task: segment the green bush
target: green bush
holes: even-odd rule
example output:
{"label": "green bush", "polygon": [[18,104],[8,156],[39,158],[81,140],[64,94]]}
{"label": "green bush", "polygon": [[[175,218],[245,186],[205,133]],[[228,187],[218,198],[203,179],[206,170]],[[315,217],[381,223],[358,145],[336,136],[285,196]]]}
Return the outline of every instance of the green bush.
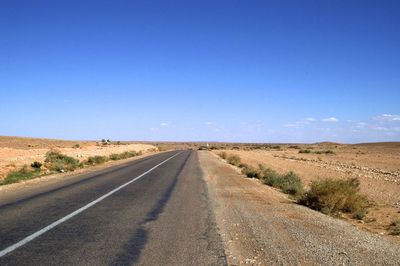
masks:
{"label": "green bush", "polygon": [[359,180],[354,178],[345,180],[333,179],[328,179],[320,181],[313,181],[309,190],[299,199],[299,203],[301,204],[322,212],[326,214],[337,214],[341,212],[353,213],[360,212],[364,212],[369,205],[366,197],[359,194]]}
{"label": "green bush", "polygon": [[267,169],[262,170],[262,182],[267,185],[275,187],[278,187],[279,179],[280,179],[280,175],[275,171],[269,168],[265,168]]}
{"label": "green bush", "polygon": [[307,149],[303,149],[299,150],[299,153],[304,153],[308,154],[311,153],[311,150]]}
{"label": "green bush", "polygon": [[389,226],[389,234],[392,235],[400,235],[400,219],[392,221],[390,225]]}
{"label": "green bush", "polygon": [[46,153],[45,165],[49,170],[62,172],[65,171],[73,171],[79,167],[80,167],[80,165],[79,160],[63,154],[58,151],[54,150],[50,151]]}
{"label": "green bush", "polygon": [[304,189],[300,177],[293,172],[291,171],[283,175],[281,175],[273,170],[271,169],[267,169],[263,171],[263,183],[273,187],[281,189],[284,193],[297,196],[302,194]]}
{"label": "green bush", "polygon": [[284,193],[292,195],[298,195],[302,194],[304,190],[303,185],[299,176],[293,172],[291,171],[281,177],[282,181],[280,187]]}
{"label": "green bush", "polygon": [[25,165],[18,170],[10,172],[4,179],[0,181],[0,185],[2,185],[14,183],[19,182],[23,180],[26,180],[34,178],[39,172],[40,171],[29,171],[27,166]]}
{"label": "green bush", "polygon": [[227,162],[232,165],[237,166],[239,166],[241,164],[241,160],[239,156],[235,155],[231,155],[227,157]]}
{"label": "green bush", "polygon": [[104,163],[108,161],[108,158],[105,156],[89,156],[87,160],[87,164],[92,165],[100,164]]}

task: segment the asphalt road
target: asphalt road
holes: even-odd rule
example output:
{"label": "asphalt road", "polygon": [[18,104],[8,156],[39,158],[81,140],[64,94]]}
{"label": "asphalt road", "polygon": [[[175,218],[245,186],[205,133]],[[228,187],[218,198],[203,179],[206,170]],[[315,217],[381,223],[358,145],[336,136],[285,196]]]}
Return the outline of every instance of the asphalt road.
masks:
{"label": "asphalt road", "polygon": [[24,195],[16,195],[10,198],[0,198],[0,265],[180,265],[225,265],[226,261],[221,240],[218,234],[206,187],[198,161],[197,152],[189,151],[174,151],[147,157],[130,163],[89,174],[81,175],[74,179],[38,189]]}

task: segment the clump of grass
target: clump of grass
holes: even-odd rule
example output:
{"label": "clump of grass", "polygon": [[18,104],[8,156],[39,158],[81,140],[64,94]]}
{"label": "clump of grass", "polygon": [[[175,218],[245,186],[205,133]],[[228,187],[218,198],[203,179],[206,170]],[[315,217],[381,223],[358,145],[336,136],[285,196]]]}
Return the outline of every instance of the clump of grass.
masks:
{"label": "clump of grass", "polygon": [[316,151],[313,153],[318,154],[329,154],[327,155],[331,154],[333,155],[334,153],[335,155],[334,151],[330,150],[324,150],[320,151]]}
{"label": "clump of grass", "polygon": [[72,146],[74,147],[73,148],[77,149],[81,148],[81,145],[80,144],[76,144]]}
{"label": "clump of grass", "polygon": [[299,176],[293,172],[291,171],[287,173],[282,175],[271,169],[266,169],[265,171],[264,169],[263,183],[270,186],[281,189],[284,193],[291,195],[298,196],[302,194],[304,190],[303,185]]}
{"label": "clump of grass", "polygon": [[119,154],[111,154],[109,157],[110,160],[120,160],[121,159],[121,155]]}
{"label": "clump of grass", "polygon": [[247,177],[252,178],[260,178],[261,176],[261,172],[260,170],[253,167],[249,165],[245,164],[241,164],[240,166],[242,169],[242,173],[246,175]]}
{"label": "clump of grass", "polygon": [[226,158],[227,160],[228,154],[226,152],[222,152],[218,154],[221,158],[225,160]]}
{"label": "clump of grass", "polygon": [[299,150],[299,153],[303,153],[307,154],[311,153],[311,150],[307,149],[303,149]]}
{"label": "clump of grass", "polygon": [[126,152],[125,152],[121,154],[120,155],[122,159],[124,159],[134,157],[139,155],[142,153],[138,153],[135,151],[128,151]]}
{"label": "clump of grass", "polygon": [[38,170],[34,171],[30,171],[27,166],[28,165],[25,165],[18,170],[10,172],[1,182],[0,180],[0,185],[2,185],[20,182],[21,181],[31,179],[35,177],[39,172]]}
{"label": "clump of grass", "polygon": [[88,157],[88,158],[86,163],[90,165],[102,164],[108,161],[108,158],[105,156],[92,156]]}
{"label": "clump of grass", "polygon": [[241,160],[239,156],[235,155],[229,155],[226,159],[229,164],[236,166],[240,166],[241,162]]}
{"label": "clump of grass", "polygon": [[392,221],[390,225],[389,226],[389,234],[392,235],[400,235],[400,219],[399,219]]}
{"label": "clump of grass", "polygon": [[61,172],[66,171],[73,171],[79,167],[81,166],[78,160],[69,156],[63,154],[56,150],[52,150],[46,153],[45,165],[49,170]]}
{"label": "clump of grass", "polygon": [[110,160],[118,160],[125,159],[137,156],[142,155],[142,153],[140,150],[139,152],[133,151],[129,151],[118,154],[111,154],[109,157]]}
{"label": "clump of grass", "polygon": [[341,213],[339,212],[352,213],[365,212],[369,204],[367,198],[359,193],[359,180],[354,178],[345,180],[335,179],[328,179],[320,181],[312,181],[310,189],[297,201],[301,204],[322,212],[326,214],[330,214],[335,215]]}

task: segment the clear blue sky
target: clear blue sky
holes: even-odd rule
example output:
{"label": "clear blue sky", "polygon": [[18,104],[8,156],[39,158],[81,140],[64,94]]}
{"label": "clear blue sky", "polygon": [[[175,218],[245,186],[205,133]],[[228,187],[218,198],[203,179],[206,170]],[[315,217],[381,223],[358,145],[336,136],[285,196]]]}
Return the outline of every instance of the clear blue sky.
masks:
{"label": "clear blue sky", "polygon": [[153,140],[273,142],[310,142],[327,140],[345,142],[383,141],[400,140],[400,1],[130,1],[28,1],[2,0],[0,6],[0,135],[8,135],[76,139]]}

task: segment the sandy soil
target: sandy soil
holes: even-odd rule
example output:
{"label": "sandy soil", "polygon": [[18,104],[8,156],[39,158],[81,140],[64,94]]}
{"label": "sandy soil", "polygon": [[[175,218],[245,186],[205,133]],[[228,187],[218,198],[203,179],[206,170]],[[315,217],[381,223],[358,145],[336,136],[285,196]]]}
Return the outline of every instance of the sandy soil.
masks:
{"label": "sandy soil", "polygon": [[[5,177],[7,173],[20,167],[25,164],[29,165],[35,161],[44,162],[46,152],[52,149],[56,149],[67,155],[71,156],[80,160],[86,159],[90,156],[100,155],[102,156],[114,153],[121,153],[127,151],[137,151],[148,152],[156,149],[155,146],[148,144],[130,144],[118,145],[114,144],[108,145],[102,145],[93,141],[73,141],[53,140],[28,138],[6,137],[0,137],[0,179]],[[78,149],[73,147],[77,144],[81,145]]]}
{"label": "sandy soil", "polygon": [[296,204],[284,194],[270,187],[263,185],[256,179],[243,178],[238,169],[227,164],[214,154],[207,152],[199,152],[199,158],[209,190],[210,196],[215,208],[217,224],[224,242],[228,265],[397,265],[400,260],[400,245],[392,239],[358,230],[355,226]]}
{"label": "sandy soil", "polygon": [[[372,144],[342,145],[337,144],[321,145],[302,145],[302,149],[311,149],[312,151],[323,150],[332,150],[336,154],[309,154],[299,153],[299,149],[289,148],[283,145],[280,150],[225,150],[229,154],[236,154],[240,156],[243,162],[256,166],[261,163],[279,172],[295,171],[301,177],[306,186],[310,184],[313,180],[319,180],[325,178],[345,178],[354,177],[359,178],[360,182],[361,192],[366,195],[374,202],[374,206],[371,208],[364,221],[358,222],[351,220],[350,221],[365,229],[378,233],[385,233],[387,228],[391,221],[400,218],[400,143],[376,143]],[[215,151],[216,154],[221,151]]]}

